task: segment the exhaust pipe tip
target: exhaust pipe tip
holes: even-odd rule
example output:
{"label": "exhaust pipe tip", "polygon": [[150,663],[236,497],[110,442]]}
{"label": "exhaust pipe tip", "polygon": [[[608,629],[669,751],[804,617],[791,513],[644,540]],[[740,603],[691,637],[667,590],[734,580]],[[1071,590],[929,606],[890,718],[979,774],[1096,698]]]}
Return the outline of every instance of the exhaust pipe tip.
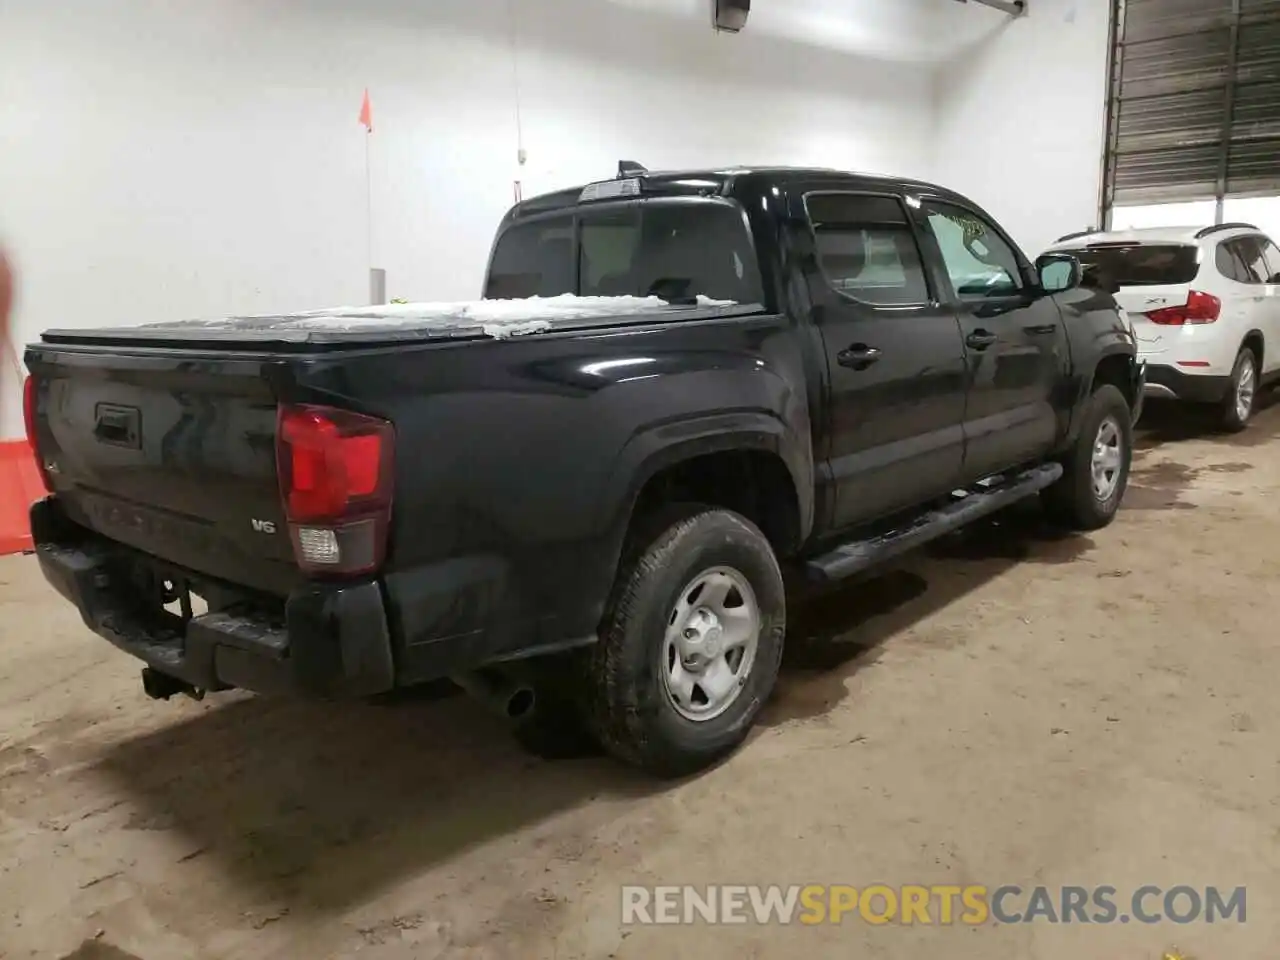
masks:
{"label": "exhaust pipe tip", "polygon": [[523,720],[534,708],[537,699],[534,689],[526,683],[518,681],[508,673],[497,670],[482,670],[458,675],[450,678],[473,697],[493,712],[511,721]]}
{"label": "exhaust pipe tip", "polygon": [[513,691],[506,704],[506,716],[512,720],[519,720],[532,712],[536,702],[536,698],[534,690],[528,687],[521,687]]}

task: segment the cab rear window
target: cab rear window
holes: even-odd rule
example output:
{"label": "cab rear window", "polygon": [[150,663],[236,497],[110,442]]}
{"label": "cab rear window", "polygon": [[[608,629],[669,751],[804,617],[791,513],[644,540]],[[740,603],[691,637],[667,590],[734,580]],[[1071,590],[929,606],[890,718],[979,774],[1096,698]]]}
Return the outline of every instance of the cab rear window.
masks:
{"label": "cab rear window", "polygon": [[1199,269],[1196,246],[1187,244],[1116,243],[1112,244],[1095,244],[1080,248],[1063,250],[1079,259],[1087,272],[1095,273],[1119,286],[1145,286],[1189,283],[1195,279]]}
{"label": "cab rear window", "polygon": [[518,223],[505,230],[495,246],[484,296],[488,298],[550,297],[565,294],[588,296],[658,296],[678,302],[701,296],[744,303],[761,302],[761,283],[755,254],[741,206],[721,201],[667,203],[646,201],[581,207],[575,211]]}

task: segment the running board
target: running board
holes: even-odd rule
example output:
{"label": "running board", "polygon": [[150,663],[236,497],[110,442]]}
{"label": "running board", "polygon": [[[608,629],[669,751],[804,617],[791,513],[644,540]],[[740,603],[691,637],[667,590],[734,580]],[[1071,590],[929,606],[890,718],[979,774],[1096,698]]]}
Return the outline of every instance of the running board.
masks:
{"label": "running board", "polygon": [[836,581],[860,572],[936,538],[952,532],[976,519],[992,513],[1048,487],[1063,475],[1062,464],[1049,463],[1003,478],[988,478],[969,491],[958,491],[953,502],[924,514],[909,524],[867,539],[852,541],[807,561],[805,567],[808,578],[818,581]]}

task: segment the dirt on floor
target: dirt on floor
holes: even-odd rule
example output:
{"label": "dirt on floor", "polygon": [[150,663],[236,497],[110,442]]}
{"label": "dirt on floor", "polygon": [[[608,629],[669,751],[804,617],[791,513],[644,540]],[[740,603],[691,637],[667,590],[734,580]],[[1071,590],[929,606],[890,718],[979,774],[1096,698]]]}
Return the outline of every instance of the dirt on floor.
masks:
{"label": "dirt on floor", "polygon": [[[1166,408],[1142,431],[1125,508],[1115,525],[1093,536],[1054,536],[1029,507],[916,554],[872,579],[792,601],[790,650],[778,692],[749,744],[721,767],[681,784],[652,783],[599,756],[543,761],[520,751],[498,722],[464,697],[407,699],[393,704],[307,704],[235,694],[159,703],[143,697],[136,662],[89,634],[26,556],[0,560],[0,956],[105,960],[400,958],[710,958],[837,957],[1077,960],[1081,958],[1273,958],[1280,939],[1279,600],[1275,576],[1280,536],[1280,407],[1271,408],[1241,437],[1212,436]],[[855,911],[840,924],[621,926],[623,884],[873,884],[1048,887],[1112,885],[1121,911],[1141,886],[1247,889],[1247,922],[1015,923],[869,924]]]}

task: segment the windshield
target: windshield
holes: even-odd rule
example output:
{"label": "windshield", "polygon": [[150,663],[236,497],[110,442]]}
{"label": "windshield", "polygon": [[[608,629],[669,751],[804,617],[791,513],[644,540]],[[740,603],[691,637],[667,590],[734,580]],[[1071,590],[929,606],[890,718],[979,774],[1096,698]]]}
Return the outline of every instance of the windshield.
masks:
{"label": "windshield", "polygon": [[1083,248],[1054,251],[1070,254],[1079,259],[1086,271],[1095,273],[1119,286],[1170,285],[1188,283],[1195,279],[1199,269],[1196,246],[1172,243],[1163,244],[1115,243],[1091,245]]}
{"label": "windshield", "polygon": [[741,207],[721,201],[667,203],[644,201],[598,208],[582,207],[573,212],[520,223],[508,228],[496,243],[484,296],[488,298],[518,298],[572,294],[587,296],[658,296],[674,302],[690,302],[699,295],[742,303],[761,302],[761,284],[754,252]]}

